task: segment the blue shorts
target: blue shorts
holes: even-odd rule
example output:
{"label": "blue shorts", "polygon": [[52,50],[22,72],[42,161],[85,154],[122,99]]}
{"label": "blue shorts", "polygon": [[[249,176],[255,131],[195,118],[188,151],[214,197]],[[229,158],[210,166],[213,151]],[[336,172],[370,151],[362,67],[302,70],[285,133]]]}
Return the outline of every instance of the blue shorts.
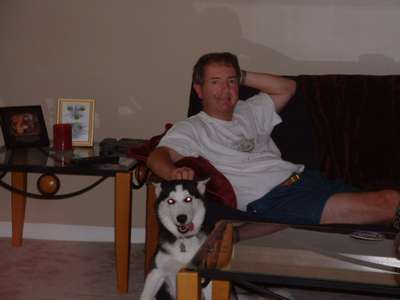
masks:
{"label": "blue shorts", "polygon": [[275,222],[293,224],[319,224],[323,209],[329,197],[336,193],[349,192],[356,192],[358,189],[345,183],[340,180],[331,180],[324,178],[320,172],[316,171],[311,171],[305,170],[300,176],[300,180],[288,186],[279,185],[262,197],[254,201],[247,205],[248,212]]}

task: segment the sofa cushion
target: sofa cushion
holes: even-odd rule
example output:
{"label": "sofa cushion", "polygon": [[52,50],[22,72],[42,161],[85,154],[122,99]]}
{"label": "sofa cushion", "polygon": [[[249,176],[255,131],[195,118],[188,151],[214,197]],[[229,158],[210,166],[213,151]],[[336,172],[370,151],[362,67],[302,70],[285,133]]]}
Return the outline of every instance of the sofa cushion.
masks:
{"label": "sofa cushion", "polygon": [[332,178],[341,177],[347,182],[364,189],[371,190],[400,187],[400,176],[398,175],[400,167],[400,124],[399,120],[400,110],[400,75],[379,76],[367,75],[303,75],[297,77],[298,85],[305,97],[307,109],[310,113],[316,142],[318,155],[321,161],[319,168]]}

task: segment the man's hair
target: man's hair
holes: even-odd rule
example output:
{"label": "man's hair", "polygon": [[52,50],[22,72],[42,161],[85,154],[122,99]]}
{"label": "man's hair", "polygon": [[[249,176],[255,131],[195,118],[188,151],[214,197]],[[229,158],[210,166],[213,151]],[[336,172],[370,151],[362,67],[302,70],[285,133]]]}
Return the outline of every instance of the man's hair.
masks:
{"label": "man's hair", "polygon": [[241,72],[240,67],[238,61],[237,56],[229,52],[216,52],[214,53],[209,53],[202,56],[198,60],[194,66],[193,70],[192,79],[193,83],[202,84],[204,81],[204,71],[206,66],[210,64],[221,64],[231,66],[235,69],[237,76],[239,81]]}

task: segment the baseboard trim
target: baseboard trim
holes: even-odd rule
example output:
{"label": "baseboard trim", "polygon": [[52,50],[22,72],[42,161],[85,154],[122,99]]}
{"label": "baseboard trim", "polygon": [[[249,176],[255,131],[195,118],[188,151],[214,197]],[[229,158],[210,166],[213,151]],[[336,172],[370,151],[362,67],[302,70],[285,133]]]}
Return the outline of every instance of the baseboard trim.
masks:
{"label": "baseboard trim", "polygon": [[[85,226],[75,225],[55,224],[33,223],[24,223],[24,238],[35,239],[55,240],[74,241],[85,241],[106,242],[110,242],[114,241],[114,227],[96,226]],[[137,243],[145,243],[145,228],[132,228],[131,233],[131,242],[136,244]],[[11,237],[11,222],[0,222],[0,237]]]}

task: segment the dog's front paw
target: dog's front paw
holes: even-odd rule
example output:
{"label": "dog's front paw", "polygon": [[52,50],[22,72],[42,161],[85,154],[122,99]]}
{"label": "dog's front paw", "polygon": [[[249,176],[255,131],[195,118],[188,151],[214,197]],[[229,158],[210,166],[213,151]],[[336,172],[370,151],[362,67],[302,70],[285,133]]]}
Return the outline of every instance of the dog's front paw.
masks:
{"label": "dog's front paw", "polygon": [[140,297],[140,300],[156,300],[156,297],[153,291],[149,291],[148,289],[144,289]]}
{"label": "dog's front paw", "polygon": [[142,294],[140,298],[140,300],[156,300],[156,298],[150,296],[144,295]]}

